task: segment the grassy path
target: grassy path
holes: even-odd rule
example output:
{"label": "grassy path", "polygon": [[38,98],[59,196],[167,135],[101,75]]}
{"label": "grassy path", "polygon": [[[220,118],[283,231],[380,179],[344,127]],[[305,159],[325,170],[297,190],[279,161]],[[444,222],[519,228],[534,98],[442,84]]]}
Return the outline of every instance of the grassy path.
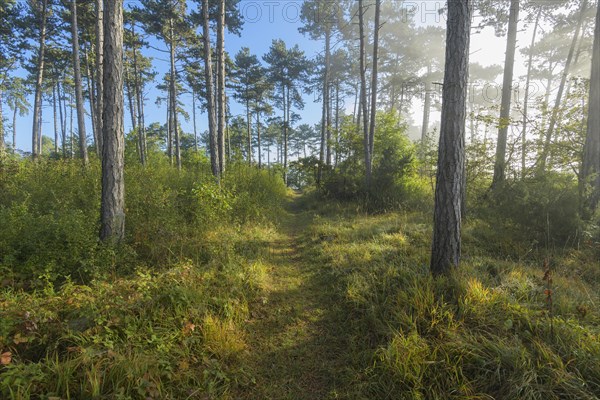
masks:
{"label": "grassy path", "polygon": [[256,379],[256,384],[233,396],[234,398],[255,399],[302,399],[311,400],[336,398],[336,388],[344,369],[345,339],[336,320],[340,315],[328,289],[329,284],[318,271],[319,266],[311,263],[303,253],[303,235],[311,223],[312,215],[302,210],[299,197],[293,197],[286,208],[286,216],[282,222],[280,239],[272,244],[268,281],[265,285],[265,295],[260,303],[252,306],[251,318],[247,327],[249,350],[247,364]]}

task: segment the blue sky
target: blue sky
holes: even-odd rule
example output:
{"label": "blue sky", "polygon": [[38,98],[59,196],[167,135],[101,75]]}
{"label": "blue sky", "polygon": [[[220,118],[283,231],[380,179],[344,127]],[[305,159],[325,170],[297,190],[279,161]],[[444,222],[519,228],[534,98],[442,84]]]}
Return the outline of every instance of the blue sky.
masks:
{"label": "blue sky", "polygon": [[[323,42],[311,40],[299,32],[298,28],[302,26],[299,16],[302,0],[288,0],[278,1],[264,0],[241,0],[240,11],[245,18],[241,36],[226,34],[226,47],[232,58],[242,46],[246,46],[261,58],[268,50],[273,39],[283,39],[289,47],[298,44],[308,57],[312,58],[322,51]],[[471,38],[471,61],[486,65],[503,63],[505,44],[505,38],[495,37],[492,29],[487,29]],[[158,122],[162,124],[166,121],[165,104],[159,107],[154,103],[157,97],[163,95],[154,86],[150,84],[146,108],[146,123]],[[31,114],[17,119],[17,147],[25,151],[31,150],[31,126],[32,118]],[[320,104],[315,102],[315,95],[305,95],[305,108],[300,112],[303,123],[316,124],[320,119]],[[432,3],[443,5],[443,2],[429,2],[418,3],[424,5],[419,24],[445,26],[445,18],[438,18],[430,12]],[[168,62],[165,54],[149,49],[143,53],[154,58],[153,65],[158,72],[157,79],[161,78],[168,70]],[[54,137],[51,104],[45,103],[43,118],[43,134]],[[422,118],[420,101],[415,101],[412,108],[412,119],[417,126]],[[525,74],[524,61],[518,51],[515,67],[517,76]],[[198,131],[202,132],[207,129],[206,114],[198,113],[197,117]],[[530,39],[529,29],[519,32],[519,47],[527,45]],[[244,114],[243,108],[230,98],[232,116]],[[191,96],[182,93],[181,99],[191,115]],[[193,132],[192,121],[181,120],[184,132]],[[439,113],[433,109],[431,117],[432,125],[439,121]],[[164,49],[166,45],[150,37],[153,46]],[[130,123],[130,117],[126,114],[125,123],[128,130]],[[91,127],[88,120],[87,135],[91,137]],[[126,0],[127,5],[135,4],[136,0]],[[86,101],[86,109],[90,108]],[[18,75],[24,75],[21,70]],[[9,114],[6,109],[5,117]],[[6,139],[11,140],[10,135]]]}
{"label": "blue sky", "polygon": [[[289,47],[298,44],[306,53],[307,57],[314,58],[322,48],[322,43],[310,40],[299,32],[298,28],[302,26],[299,16],[301,1],[290,1],[278,2],[265,0],[257,1],[245,0],[240,3],[240,11],[245,18],[245,22],[240,37],[226,33],[226,48],[232,57],[244,46],[249,47],[252,53],[257,55],[262,62],[262,55],[267,53],[273,39],[283,39]],[[166,119],[166,105],[156,106],[155,101],[157,97],[164,95],[151,84],[148,88],[146,107],[146,121],[148,125],[154,122],[164,123]],[[31,151],[31,132],[32,114],[17,119],[17,148],[26,151]],[[303,123],[316,124],[320,118],[320,105],[314,102],[314,95],[305,95],[305,108],[301,112]],[[167,55],[158,51],[150,49],[145,49],[144,54],[153,58],[153,66],[158,73],[157,79],[161,78],[169,69]],[[43,134],[54,138],[53,125],[52,105],[45,102],[43,113]],[[197,125],[199,133],[208,129],[206,115],[198,112],[197,117]],[[231,112],[232,116],[244,114],[243,108],[230,98]],[[191,96],[183,93],[180,98],[191,116]],[[180,120],[184,132],[193,132],[191,117],[190,121]],[[165,49],[165,44],[150,36],[149,40],[154,47]],[[125,114],[126,131],[131,127],[129,114]],[[87,120],[87,136],[91,138],[91,123]],[[135,3],[134,1],[126,1],[126,7]],[[7,133],[7,140],[12,141],[12,135]],[[86,100],[85,108],[89,113],[89,105]],[[24,71],[17,71],[18,75],[24,76]],[[29,100],[33,104],[33,97]]]}

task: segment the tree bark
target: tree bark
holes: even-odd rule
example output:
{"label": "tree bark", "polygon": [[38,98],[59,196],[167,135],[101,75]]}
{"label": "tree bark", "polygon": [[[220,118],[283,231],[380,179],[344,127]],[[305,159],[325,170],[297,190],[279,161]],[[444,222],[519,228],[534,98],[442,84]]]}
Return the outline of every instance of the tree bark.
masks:
{"label": "tree bark", "polygon": [[[57,110],[57,109],[56,86],[57,85],[53,85],[52,91],[53,113],[54,135],[54,150],[57,155],[58,153],[58,131]],[[15,104],[15,112],[17,108]]]}
{"label": "tree bark", "polygon": [[203,28],[204,52],[205,74],[207,97],[207,107],[209,127],[209,134],[211,161],[212,172],[215,177],[220,178],[220,167],[218,143],[218,135],[216,127],[215,102],[212,65],[212,61],[210,41],[209,10],[209,0],[202,0]]}
{"label": "tree bark", "polygon": [[564,90],[575,50],[581,27],[583,23],[584,15],[587,9],[588,0],[583,0],[581,7],[580,14],[572,41],[569,50],[556,98],[554,107],[551,115],[548,129],[546,133],[541,155],[539,161],[539,165],[538,172],[545,172],[550,151],[550,147],[556,124]]}
{"label": "tree bark", "polygon": [[125,193],[124,170],[124,106],[123,83],[123,0],[104,0],[104,35],[103,101],[103,130],[102,185],[100,238],[104,241],[119,242],[124,239],[125,231]]}
{"label": "tree bark", "polygon": [[[218,116],[218,138],[219,164],[221,175],[225,170],[226,165],[225,154],[225,117],[226,107],[225,84],[225,76],[226,72],[225,65],[226,62],[225,57],[224,43],[225,39],[225,0],[219,0],[219,9],[217,25],[217,50],[218,56],[217,65],[218,71],[217,76]],[[249,153],[249,160],[252,158],[251,153]]]}
{"label": "tree bark", "polygon": [[510,121],[511,101],[513,82],[513,75],[519,13],[519,0],[511,0],[508,25],[507,44],[505,58],[501,106],[496,154],[492,187],[495,187],[505,180],[507,138]]}
{"label": "tree bark", "polygon": [[94,97],[96,92],[94,79],[91,73],[90,64],[87,47],[84,41],[84,57],[86,69],[86,78],[88,90],[88,98],[90,106],[90,112],[92,123],[92,131],[97,155],[98,153],[98,137],[102,134],[96,131],[97,125],[96,121],[97,117],[95,108],[96,104]]}
{"label": "tree bark", "polygon": [[87,150],[87,139],[85,125],[85,115],[80,62],[79,53],[79,44],[76,0],[71,0],[71,26],[73,58],[74,79],[76,100],[77,122],[78,126],[79,146],[80,156],[84,165],[87,165],[89,162]]}
{"label": "tree bark", "polygon": [[0,88],[0,156],[4,154],[5,148],[5,142],[4,138],[5,132],[4,121],[3,106],[3,102],[2,91]]}
{"label": "tree bark", "polygon": [[587,199],[584,199],[589,215],[583,215],[588,219],[596,209],[600,198],[600,7],[598,7],[595,22],[595,27],[590,84],[586,138],[583,157],[583,184],[592,186],[586,195]]}
{"label": "tree bark", "polygon": [[379,41],[380,20],[381,8],[381,0],[376,0],[374,33],[373,50],[371,93],[371,106],[370,113],[371,111],[369,134],[370,156],[370,162],[372,162],[374,151],[374,138],[376,123],[377,100],[378,78],[378,63]]}
{"label": "tree bark", "polygon": [[430,270],[435,275],[446,273],[459,265],[461,250],[461,208],[465,169],[465,133],[466,103],[468,80],[471,4],[470,0],[448,1],[448,8],[444,84],[442,94],[442,110],[436,188],[435,192],[434,229]]}
{"label": "tree bark", "polygon": [[42,19],[40,29],[39,47],[38,51],[37,70],[35,89],[33,114],[32,135],[32,155],[34,159],[41,154],[41,132],[40,127],[42,99],[44,70],[45,58],[46,40],[47,4],[47,0],[41,0],[41,6]]}
{"label": "tree bark", "polygon": [[103,126],[102,122],[103,114],[103,61],[104,21],[104,11],[103,0],[95,0],[96,16],[96,79],[96,120],[95,120],[97,136],[98,136],[97,151],[99,158],[102,154],[103,140]]}
{"label": "tree bark", "polygon": [[196,110],[196,104],[195,100],[196,94],[194,89],[192,87],[192,119],[193,123],[194,141],[194,150],[197,154],[198,150],[198,137],[197,131]]}
{"label": "tree bark", "polygon": [[135,22],[132,20],[131,26],[133,39],[134,41],[132,48],[133,60],[133,68],[135,92],[138,115],[138,121],[137,125],[138,129],[137,133],[138,135],[138,145],[140,149],[140,161],[142,165],[145,165],[147,160],[147,147],[144,118],[143,105],[142,81],[138,70],[137,59],[137,44],[135,41]]}
{"label": "tree bark", "polygon": [[420,153],[421,158],[424,158],[424,150],[428,131],[430,114],[431,102],[431,84],[430,80],[431,70],[431,63],[427,67],[427,76],[425,80],[425,93],[423,113],[423,117],[421,137],[421,148]]}
{"label": "tree bark", "polygon": [[258,154],[258,168],[261,169],[262,167],[262,158],[261,153],[262,155],[261,146],[261,141],[260,120],[260,112],[257,111],[256,115],[256,119],[257,123],[256,122],[257,136],[257,142],[258,150],[257,148]]}
{"label": "tree bark", "polygon": [[365,177],[366,187],[369,188],[371,181],[371,159],[369,129],[367,105],[366,71],[366,60],[364,22],[364,13],[363,0],[358,0],[359,11],[358,12],[359,17],[360,47],[360,68],[361,88],[360,92],[363,130],[363,140],[365,164]]}
{"label": "tree bark", "polygon": [[526,83],[525,90],[523,108],[522,142],[521,145],[521,178],[525,178],[526,168],[527,132],[528,118],[528,106],[530,85],[531,75],[533,64],[534,47],[540,19],[542,12],[542,6],[539,6],[538,12],[536,16],[532,38],[530,46],[527,67]]}
{"label": "tree bark", "polygon": [[177,97],[177,82],[176,84],[177,76],[175,62],[176,53],[173,20],[169,19],[170,34],[169,38],[170,58],[170,71],[171,111],[173,124],[172,127],[172,132],[174,133],[175,151],[175,157],[177,168],[180,171],[182,167],[180,144],[180,139],[177,108],[178,104]]}

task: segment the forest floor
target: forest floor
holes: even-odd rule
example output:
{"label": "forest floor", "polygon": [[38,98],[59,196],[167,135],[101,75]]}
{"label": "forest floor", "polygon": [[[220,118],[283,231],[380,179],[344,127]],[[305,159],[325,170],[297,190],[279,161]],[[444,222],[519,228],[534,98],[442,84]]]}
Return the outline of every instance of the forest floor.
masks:
{"label": "forest floor", "polygon": [[284,216],[280,224],[280,238],[270,245],[269,272],[263,287],[264,294],[257,303],[251,305],[251,316],[247,326],[247,342],[249,347],[246,360],[249,369],[255,378],[255,386],[245,388],[243,393],[236,393],[232,398],[261,399],[311,399],[336,398],[337,385],[347,380],[341,378],[346,364],[347,339],[340,327],[339,312],[326,274],[319,273],[319,266],[311,262],[306,252],[305,234],[315,215],[303,208],[300,195],[294,195],[289,199]]}

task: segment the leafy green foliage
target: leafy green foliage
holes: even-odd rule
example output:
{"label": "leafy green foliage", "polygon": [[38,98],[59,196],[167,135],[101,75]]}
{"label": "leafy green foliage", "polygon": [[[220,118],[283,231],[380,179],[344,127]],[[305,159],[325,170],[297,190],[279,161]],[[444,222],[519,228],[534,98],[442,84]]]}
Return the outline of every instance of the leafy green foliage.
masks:
{"label": "leafy green foliage", "polygon": [[248,317],[248,304],[259,295],[264,273],[259,261],[268,255],[267,243],[272,239],[274,222],[287,191],[279,177],[241,165],[231,165],[220,186],[215,182],[206,163],[199,163],[178,171],[160,160],[149,168],[132,164],[126,168],[127,194],[127,237],[124,245],[115,248],[98,242],[99,184],[99,166],[94,163],[84,171],[77,161],[39,162],[8,160],[1,165],[0,176],[0,352],[0,397],[20,399],[45,397],[68,398],[186,398],[201,393],[209,398],[226,398],[231,386],[251,384],[252,374],[241,362],[246,346],[241,326]]}
{"label": "leafy green foliage", "polygon": [[345,201],[361,199],[367,209],[380,211],[388,209],[396,209],[406,204],[426,206],[432,205],[431,201],[425,200],[431,192],[427,181],[420,177],[418,173],[417,151],[415,146],[405,134],[406,128],[394,113],[378,113],[377,118],[373,163],[373,170],[371,186],[367,190],[364,175],[363,145],[362,141],[355,132],[355,126],[349,120],[343,128],[344,135],[348,137],[350,155],[334,169],[325,173],[325,179],[323,183],[323,191],[329,198]]}

